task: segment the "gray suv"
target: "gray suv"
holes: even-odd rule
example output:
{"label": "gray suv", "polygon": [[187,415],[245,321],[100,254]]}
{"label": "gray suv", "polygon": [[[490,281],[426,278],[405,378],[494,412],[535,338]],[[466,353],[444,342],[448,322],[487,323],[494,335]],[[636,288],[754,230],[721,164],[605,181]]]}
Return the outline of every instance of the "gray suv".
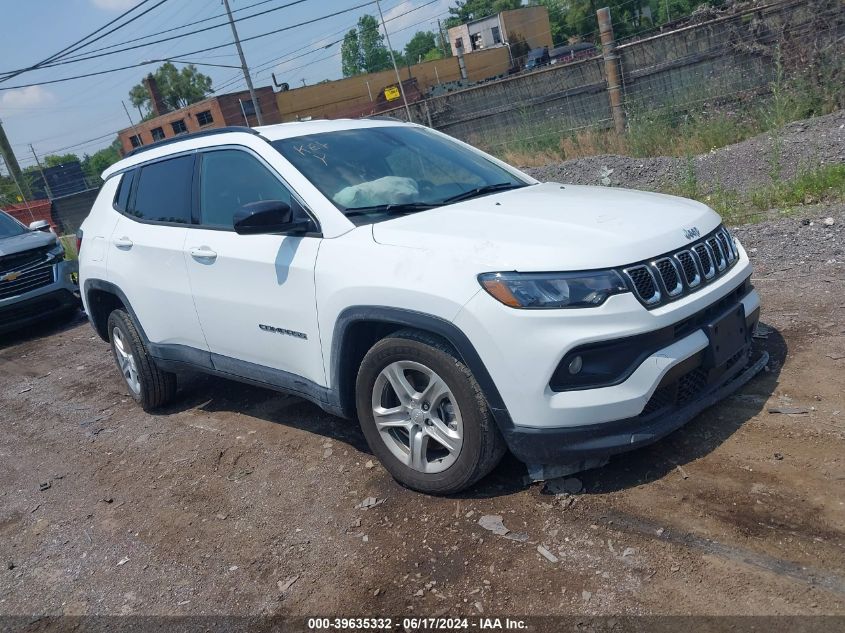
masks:
{"label": "gray suv", "polygon": [[56,316],[70,316],[78,311],[80,303],[77,281],[77,262],[66,259],[65,249],[46,222],[35,222],[28,228],[9,215],[0,210],[0,335],[43,319]]}

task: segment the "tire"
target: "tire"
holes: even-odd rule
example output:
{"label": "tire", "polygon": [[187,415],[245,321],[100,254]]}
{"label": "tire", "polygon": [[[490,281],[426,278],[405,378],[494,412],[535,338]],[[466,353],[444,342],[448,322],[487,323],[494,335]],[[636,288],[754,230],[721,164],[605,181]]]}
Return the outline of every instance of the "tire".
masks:
{"label": "tire", "polygon": [[[417,491],[438,495],[452,494],[468,488],[489,473],[498,464],[506,449],[504,441],[491,415],[482,391],[470,371],[451,348],[439,339],[418,332],[403,330],[376,343],[363,358],[356,381],[356,407],[361,426],[370,448],[393,477],[402,484]],[[395,384],[405,385],[397,390]]]}
{"label": "tire", "polygon": [[112,352],[130,395],[146,411],[151,411],[170,403],[175,397],[177,383],[175,374],[159,369],[150,355],[131,318],[127,312],[121,309],[117,309],[110,313],[107,324]]}

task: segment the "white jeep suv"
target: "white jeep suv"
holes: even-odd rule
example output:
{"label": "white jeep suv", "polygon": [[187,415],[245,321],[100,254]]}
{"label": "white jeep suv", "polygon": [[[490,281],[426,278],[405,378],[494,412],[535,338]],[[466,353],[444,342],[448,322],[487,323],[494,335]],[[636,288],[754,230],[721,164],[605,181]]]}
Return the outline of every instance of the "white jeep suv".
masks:
{"label": "white jeep suv", "polygon": [[165,141],[133,152],[104,173],[105,184],[81,231],[80,279],[85,307],[95,329],[110,345],[131,394],[146,409],[162,406],[176,394],[176,371],[198,370],[296,394],[341,417],[358,419],[373,452],[396,479],[415,490],[441,494],[460,491],[490,472],[507,448],[535,473],[591,467],[611,455],[656,441],[750,379],[768,360],[764,353],[753,358],[750,333],[760,314],[748,256],[710,208],[690,200],[644,192],[543,183],[470,146],[425,127],[384,120],[297,122],[258,128],[223,128]]}

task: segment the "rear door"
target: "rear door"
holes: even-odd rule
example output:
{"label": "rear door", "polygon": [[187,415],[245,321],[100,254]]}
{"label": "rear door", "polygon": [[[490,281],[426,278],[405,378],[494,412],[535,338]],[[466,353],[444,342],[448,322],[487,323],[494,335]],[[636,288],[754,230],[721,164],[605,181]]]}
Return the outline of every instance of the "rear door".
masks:
{"label": "rear door", "polygon": [[[256,154],[244,147],[227,147],[198,154],[198,226],[188,230],[185,252],[195,304],[216,368],[273,383],[283,383],[303,391],[311,387],[296,380],[302,376],[312,383],[326,385],[317,324],[314,269],[321,237],[315,236],[256,235],[242,236],[233,231],[234,214],[249,202],[282,200],[307,219],[304,206],[278,174]],[[263,374],[262,367],[278,371]]]}
{"label": "rear door", "polygon": [[147,337],[153,344],[185,346],[207,351],[191,293],[185,259],[184,245],[192,214],[192,195],[195,154],[189,154],[147,164],[136,168],[129,177],[123,176],[121,187],[128,184],[130,191],[118,191],[114,206],[122,214],[110,237],[108,265],[108,279],[125,293]]}

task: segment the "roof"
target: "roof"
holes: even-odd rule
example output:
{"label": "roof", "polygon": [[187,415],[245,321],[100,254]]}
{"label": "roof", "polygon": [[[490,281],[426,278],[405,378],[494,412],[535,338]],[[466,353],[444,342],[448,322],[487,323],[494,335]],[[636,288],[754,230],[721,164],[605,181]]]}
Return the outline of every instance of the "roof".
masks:
{"label": "roof", "polygon": [[337,119],[335,120],[318,120],[303,122],[292,122],[252,128],[219,128],[215,130],[172,138],[145,147],[143,152],[133,153],[109,167],[101,176],[106,179],[114,174],[143,163],[177,153],[231,143],[237,138],[254,140],[257,132],[263,139],[268,141],[349,129],[357,129],[409,125],[398,120],[374,119]]}
{"label": "roof", "polygon": [[348,129],[357,129],[403,125],[409,125],[401,121],[382,118],[373,118],[369,119],[351,119],[317,120],[285,123],[255,128],[261,135],[271,141],[294,137]]}

